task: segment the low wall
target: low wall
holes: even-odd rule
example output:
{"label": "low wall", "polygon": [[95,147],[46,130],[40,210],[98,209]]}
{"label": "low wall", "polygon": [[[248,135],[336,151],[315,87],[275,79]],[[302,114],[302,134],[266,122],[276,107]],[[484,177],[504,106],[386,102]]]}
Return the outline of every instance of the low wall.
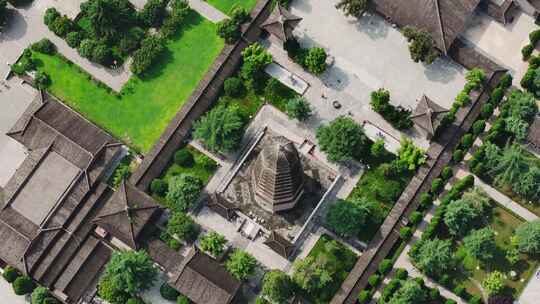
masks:
{"label": "low wall", "polygon": [[145,155],[141,164],[130,178],[130,182],[145,192],[152,180],[160,175],[169,163],[173,155],[189,136],[192,124],[212,106],[219,96],[225,80],[236,72],[241,63],[243,50],[253,42],[257,41],[261,33],[259,26],[264,22],[271,13],[272,5],[272,0],[259,0],[251,14],[251,22],[242,26],[243,35],[241,39],[233,45],[226,45],[192,94],[172,120],[150,152]]}

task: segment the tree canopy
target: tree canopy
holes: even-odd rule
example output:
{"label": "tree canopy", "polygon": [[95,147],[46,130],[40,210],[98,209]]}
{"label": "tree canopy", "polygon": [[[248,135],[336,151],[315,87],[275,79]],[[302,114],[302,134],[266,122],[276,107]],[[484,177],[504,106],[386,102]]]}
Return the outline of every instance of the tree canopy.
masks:
{"label": "tree canopy", "polygon": [[343,237],[352,237],[358,235],[365,227],[368,218],[372,212],[373,205],[362,198],[363,199],[357,199],[353,201],[345,200],[339,200],[329,208],[326,218],[326,223],[334,232]]}
{"label": "tree canopy", "polygon": [[166,197],[167,203],[167,207],[174,211],[185,211],[191,207],[195,203],[199,196],[199,194],[203,187],[203,183],[200,178],[193,175],[184,173],[177,176],[172,177],[169,182],[169,188]]}
{"label": "tree canopy", "polygon": [[301,121],[303,121],[307,119],[311,116],[312,112],[310,104],[308,103],[304,97],[297,97],[288,101],[286,105],[286,112],[289,117],[297,119]]}
{"label": "tree canopy", "polygon": [[169,235],[174,236],[184,241],[189,241],[194,240],[197,236],[199,232],[198,226],[196,224],[190,216],[182,212],[173,212],[172,216],[169,219],[166,230]]}
{"label": "tree canopy", "polygon": [[322,151],[326,153],[329,160],[335,162],[339,162],[349,160],[356,158],[362,158],[366,156],[364,154],[369,153],[368,140],[361,126],[357,124],[354,120],[348,117],[340,116],[328,124],[323,125],[318,128],[316,136]]}
{"label": "tree canopy", "polygon": [[253,256],[246,252],[237,248],[230,256],[225,264],[226,268],[231,274],[233,276],[239,280],[244,280],[254,274],[256,267],[258,262]]}
{"label": "tree canopy", "polygon": [[449,232],[455,236],[463,236],[467,234],[476,224],[476,222],[480,214],[478,210],[473,207],[468,201],[461,199],[450,202],[447,207],[444,216],[444,222],[448,228]]}
{"label": "tree canopy", "polygon": [[237,147],[241,140],[244,124],[237,107],[233,106],[227,106],[223,104],[219,104],[211,110],[199,120],[194,123],[194,138],[201,140],[208,149],[218,152],[227,152],[232,151]]}
{"label": "tree canopy", "polygon": [[263,280],[262,294],[275,303],[286,303],[288,299],[292,297],[293,293],[293,284],[290,277],[282,271],[278,270],[272,270],[267,272]]}
{"label": "tree canopy", "polygon": [[441,240],[436,238],[429,240],[421,241],[418,245],[415,250],[409,252],[414,264],[428,275],[433,276],[442,274],[452,268],[454,263],[453,251],[450,240]]}
{"label": "tree canopy", "polygon": [[494,231],[490,227],[486,227],[478,230],[473,230],[470,234],[463,239],[463,245],[470,255],[482,262],[485,263],[493,258],[496,250],[495,235]]}
{"label": "tree canopy", "polygon": [[515,230],[515,238],[517,243],[518,249],[522,252],[533,255],[540,254],[540,220],[536,220],[522,224]]}
{"label": "tree canopy", "polygon": [[227,241],[224,236],[216,232],[212,231],[200,239],[200,243],[201,249],[208,252],[215,257],[217,257],[223,253],[224,247],[227,242]]}
{"label": "tree canopy", "polygon": [[410,279],[403,283],[402,287],[400,287],[394,295],[389,302],[389,304],[403,304],[420,303],[424,303],[428,299],[428,295],[426,290],[416,280]]}
{"label": "tree canopy", "polygon": [[410,43],[409,46],[409,50],[413,61],[417,62],[421,61],[430,64],[438,58],[440,54],[435,47],[435,42],[431,36],[428,32],[424,30],[420,30],[410,26],[406,26],[403,30],[404,35]]}

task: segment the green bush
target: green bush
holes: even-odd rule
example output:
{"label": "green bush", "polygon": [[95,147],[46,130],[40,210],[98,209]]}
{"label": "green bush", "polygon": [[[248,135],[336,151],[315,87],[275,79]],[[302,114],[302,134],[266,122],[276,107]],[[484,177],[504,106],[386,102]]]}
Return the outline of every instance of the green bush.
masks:
{"label": "green bush", "polygon": [[132,57],[133,59],[130,70],[137,75],[141,75],[149,69],[165,49],[164,42],[161,38],[155,36],[151,36],[142,40],[140,48],[134,52]]}
{"label": "green bush", "polygon": [[174,162],[178,165],[184,167],[192,167],[194,164],[194,158],[192,153],[188,150],[184,148],[179,150],[174,154]]}
{"label": "green bush", "polygon": [[483,105],[481,109],[481,114],[480,116],[484,119],[489,119],[493,113],[494,109],[493,105],[489,103],[487,103]]}
{"label": "green bush", "polygon": [[211,158],[204,154],[200,153],[195,156],[195,163],[199,164],[201,166],[205,169],[210,171],[214,171],[217,167],[217,163]]}
{"label": "green bush", "polygon": [[413,233],[411,228],[409,227],[402,227],[399,232],[401,240],[407,240],[411,237]]}
{"label": "green bush", "polygon": [[433,198],[429,193],[425,192],[420,195],[420,205],[424,208],[430,207],[433,202]]}
{"label": "green bush", "polygon": [[39,41],[32,44],[31,47],[32,50],[38,52],[51,55],[55,53],[56,51],[56,47],[49,39],[45,38],[44,38]]}
{"label": "green bush", "polygon": [[458,149],[456,149],[453,154],[453,161],[457,163],[461,161],[462,159],[463,161],[464,153],[462,150]]}
{"label": "green bush", "polygon": [[415,211],[413,212],[412,212],[410,216],[410,220],[411,224],[416,225],[420,223],[421,222],[423,218],[423,214],[421,212]]}
{"label": "green bush", "polygon": [[82,33],[83,32],[76,31],[75,31],[68,33],[66,36],[66,42],[70,47],[74,48],[78,48],[84,36]]}
{"label": "green bush", "polygon": [[445,181],[449,180],[453,175],[453,172],[452,167],[448,166],[445,166],[442,171],[441,174],[441,178]]}
{"label": "green bush", "polygon": [[160,287],[160,295],[165,299],[171,301],[175,301],[180,294],[179,292],[168,284],[167,283],[163,283]]}
{"label": "green bush", "polygon": [[240,37],[241,35],[241,31],[240,26],[235,20],[231,19],[227,19],[220,21],[217,25],[217,33],[219,37],[223,38],[226,42],[226,43],[231,44],[235,43]]}
{"label": "green bush", "polygon": [[473,124],[472,129],[473,134],[476,136],[480,135],[485,130],[486,124],[485,120],[481,119],[479,120],[478,120]]}
{"label": "green bush", "polygon": [[287,102],[286,107],[286,112],[289,117],[303,121],[307,120],[311,116],[312,112],[310,105],[304,97],[298,97],[291,99]]}
{"label": "green bush", "polygon": [[499,85],[502,89],[506,89],[510,87],[512,84],[512,75],[508,73],[506,73],[501,79]]}
{"label": "green bush", "polygon": [[304,59],[304,66],[312,73],[317,74],[315,75],[322,74],[326,69],[326,63],[327,55],[324,49],[319,47],[309,48],[307,55]]}
{"label": "green bush", "polygon": [[54,7],[50,7],[46,9],[44,16],[44,24],[50,27],[56,19],[60,17],[61,15]]}
{"label": "green bush", "polygon": [[49,25],[49,29],[55,33],[58,36],[63,38],[64,37],[75,28],[73,21],[66,16],[61,16],[57,18]]}
{"label": "green bush", "polygon": [[93,61],[100,64],[105,66],[109,66],[112,62],[113,58],[112,57],[112,52],[110,48],[104,43],[98,43],[93,50],[92,55],[92,61]]}
{"label": "green bush", "polygon": [[381,278],[379,275],[375,274],[373,274],[368,278],[368,282],[371,287],[376,288],[380,282]]}
{"label": "green bush", "polygon": [[433,194],[437,194],[441,192],[444,186],[444,181],[440,178],[435,178],[432,182],[431,187],[431,191]]}
{"label": "green bush", "polygon": [[395,273],[395,277],[400,280],[404,280],[407,279],[408,275],[408,271],[407,270],[402,268],[398,268]]}
{"label": "green bush", "polygon": [[249,12],[243,8],[237,5],[234,5],[231,9],[229,13],[229,16],[230,14],[232,20],[239,24],[242,24],[250,20]]}
{"label": "green bush", "polygon": [[235,77],[231,77],[227,79],[226,79],[224,83],[224,91],[227,96],[234,97],[240,97],[244,95],[245,93],[245,88],[242,82],[239,78]]}
{"label": "green bush", "polygon": [[383,259],[383,260],[380,264],[378,270],[381,275],[385,275],[391,270],[393,265],[392,266],[392,261],[388,259]]}
{"label": "green bush", "polygon": [[386,303],[401,286],[401,284],[400,280],[396,279],[392,279],[385,288],[384,287],[381,297]]}
{"label": "green bush", "polygon": [[51,83],[50,77],[44,72],[39,71],[37,72],[36,72],[34,81],[35,85],[37,88],[42,90],[47,88]]}
{"label": "green bush", "polygon": [[463,91],[462,91],[456,96],[455,100],[460,106],[461,107],[462,107],[469,104],[471,102],[471,98],[470,98],[469,94]]}
{"label": "green bush", "polygon": [[78,53],[83,57],[89,59],[91,59],[93,55],[94,50],[98,43],[95,40],[91,39],[83,39],[80,43],[78,50]]}
{"label": "green bush", "polygon": [[370,303],[372,296],[371,292],[366,290],[362,290],[359,294],[358,299],[359,304],[366,304]]}
{"label": "green bush", "polygon": [[474,138],[472,134],[468,133],[464,135],[461,140],[461,146],[464,151],[468,150],[472,145],[474,140]]}
{"label": "green bush", "polygon": [[31,278],[27,276],[19,276],[13,283],[13,289],[16,295],[24,295],[28,294],[32,292],[34,288],[34,284]]}
{"label": "green bush", "polygon": [[473,297],[469,299],[468,304],[482,304],[483,302],[482,297],[479,295],[474,295]]}
{"label": "green bush", "polygon": [[142,10],[138,13],[138,17],[139,21],[147,27],[153,27],[157,28],[162,24],[165,17],[167,13],[166,8],[169,1],[167,0],[148,0],[145,4]]}
{"label": "green bush", "polygon": [[183,295],[179,295],[177,299],[177,304],[188,304],[190,303],[188,298],[187,297]]}
{"label": "green bush", "polygon": [[10,266],[6,266],[5,270],[4,268],[3,276],[5,280],[9,283],[13,283],[20,275],[18,271],[14,268]]}
{"label": "green bush", "polygon": [[536,46],[537,42],[540,41],[540,30],[535,30],[529,33],[529,38],[530,42],[533,47]]}
{"label": "green bush", "polygon": [[466,290],[464,286],[462,285],[457,285],[453,290],[453,291],[457,296],[462,297],[466,294]]}
{"label": "green bush", "polygon": [[168,189],[168,185],[167,184],[164,180],[157,178],[151,181],[150,188],[151,193],[162,197],[165,196],[166,193]]}
{"label": "green bush", "polygon": [[527,44],[521,49],[522,59],[523,61],[527,61],[530,57],[534,49],[534,46],[531,44]]}

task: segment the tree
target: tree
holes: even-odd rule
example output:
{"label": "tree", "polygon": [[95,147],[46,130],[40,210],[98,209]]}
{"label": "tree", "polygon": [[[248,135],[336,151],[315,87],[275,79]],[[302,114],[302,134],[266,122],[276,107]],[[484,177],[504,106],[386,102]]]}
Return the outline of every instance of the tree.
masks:
{"label": "tree", "polygon": [[389,106],[390,98],[390,92],[383,88],[378,89],[378,90],[371,92],[370,96],[371,102],[370,100],[370,104],[373,110],[378,113],[383,113],[387,111]]}
{"label": "tree", "polygon": [[245,94],[245,90],[244,86],[242,82],[239,78],[235,77],[230,77],[225,80],[224,85],[224,91],[226,95],[235,98],[243,96]]}
{"label": "tree", "polygon": [[485,73],[482,69],[478,68],[474,68],[467,72],[465,77],[467,81],[467,82],[472,88],[477,89],[481,87],[486,78]]}
{"label": "tree", "polygon": [[24,295],[28,294],[32,292],[34,288],[34,283],[30,277],[26,276],[18,276],[13,283],[13,289],[15,294],[18,295]]}
{"label": "tree", "polygon": [[74,48],[78,48],[84,36],[82,32],[76,31],[75,31],[68,33],[66,36],[66,42],[70,47]]}
{"label": "tree", "polygon": [[141,75],[148,70],[165,49],[164,42],[160,37],[154,36],[150,36],[141,41],[141,46],[138,50],[133,53],[133,61],[130,68],[132,72],[138,75]]}
{"label": "tree", "polygon": [[190,241],[194,240],[197,236],[199,232],[199,228],[190,216],[182,212],[174,212],[168,221],[166,230],[169,235],[177,238],[184,241]]}
{"label": "tree", "polygon": [[169,1],[165,0],[150,0],[146,2],[143,8],[138,14],[138,18],[145,26],[150,27],[157,27],[161,26],[166,15],[166,8]]}
{"label": "tree", "polygon": [[471,205],[475,209],[477,210],[479,214],[485,214],[491,206],[491,199],[482,188],[478,187],[473,187],[473,188],[463,193],[461,199]]}
{"label": "tree", "polygon": [[370,148],[370,152],[373,157],[378,158],[384,155],[386,151],[385,146],[385,142],[383,138],[380,138],[373,143]]}
{"label": "tree", "polygon": [[426,159],[425,151],[415,146],[411,139],[403,137],[400,143],[400,147],[398,151],[398,160],[401,165],[407,168],[412,171],[416,170],[420,166],[425,163]]}
{"label": "tree", "polygon": [[367,152],[368,141],[363,131],[362,127],[349,117],[340,116],[328,124],[323,125],[318,128],[316,136],[322,151],[326,153],[329,160],[335,162],[350,160],[356,157],[364,158],[361,155]]}
{"label": "tree", "polygon": [[37,71],[35,75],[35,80],[34,78],[35,85],[38,89],[43,90],[47,88],[51,83],[50,77],[45,72]]}
{"label": "tree", "polygon": [[411,279],[404,282],[402,286],[397,291],[388,303],[391,304],[401,304],[418,303],[422,303],[428,299],[428,295],[426,290],[415,280]]}
{"label": "tree", "polygon": [[50,27],[57,18],[61,17],[61,14],[53,7],[49,7],[51,8],[47,8],[44,15],[44,24]]}
{"label": "tree", "polygon": [[329,227],[340,236],[348,238],[358,235],[364,228],[371,211],[368,203],[364,200],[354,203],[350,201],[340,199],[335,204],[331,205],[326,216],[326,222]]}
{"label": "tree", "polygon": [[218,36],[224,39],[226,43],[231,44],[235,43],[240,37],[241,36],[241,32],[240,25],[236,20],[230,19],[225,19],[217,23],[217,32]]}
{"label": "tree", "polygon": [[82,57],[87,58],[92,58],[94,51],[94,50],[98,43],[95,40],[91,39],[83,39],[80,44],[78,50],[79,53]]}
{"label": "tree", "polygon": [[532,200],[536,200],[540,199],[540,167],[535,166],[530,168],[525,174],[523,174],[519,180],[513,184],[513,190],[517,193],[527,198]]}
{"label": "tree", "polygon": [[515,233],[515,237],[518,249],[522,252],[528,254],[535,255],[540,254],[540,220],[533,220],[535,221],[527,222],[522,224],[516,229]]}
{"label": "tree", "polygon": [[416,249],[410,252],[411,257],[414,264],[428,275],[431,276],[435,276],[444,273],[452,268],[454,263],[453,250],[451,247],[451,242],[448,240],[441,240],[437,238],[419,242]]}
{"label": "tree", "polygon": [[242,53],[244,64],[250,64],[254,69],[258,71],[262,71],[268,64],[272,63],[272,55],[267,51],[258,43],[253,43],[243,50]]}
{"label": "tree", "polygon": [[101,42],[97,44],[93,50],[92,55],[92,61],[93,61],[106,66],[110,65],[112,62],[112,52],[110,48],[105,44]]}
{"label": "tree", "polygon": [[129,297],[133,297],[148,289],[152,286],[157,275],[157,270],[148,254],[144,251],[118,251],[113,253],[110,260],[105,267],[105,271],[100,281],[99,288],[100,295],[106,300],[114,304],[118,304],[125,303]]}
{"label": "tree", "polygon": [[224,247],[227,242],[227,241],[224,236],[213,231],[201,238],[200,243],[201,249],[209,253],[215,257],[219,257],[223,252]]}
{"label": "tree", "polygon": [[81,11],[86,15],[89,20],[91,34],[93,38],[101,38],[110,41],[118,37],[119,32],[130,27],[136,23],[136,12],[132,4],[127,0],[93,0],[81,5]]}
{"label": "tree", "polygon": [[6,266],[2,275],[5,280],[9,283],[13,283],[20,275],[20,274],[14,267],[10,266]]}
{"label": "tree", "polygon": [[321,74],[325,71],[327,66],[326,63],[327,56],[326,52],[323,48],[317,47],[313,47],[308,50],[307,54],[304,59],[303,65],[312,73],[317,74]]}
{"label": "tree", "polygon": [[287,274],[280,270],[271,270],[265,274],[263,281],[262,294],[273,302],[276,303],[286,303],[288,299],[292,297],[293,293],[293,285],[291,279]]}
{"label": "tree", "polygon": [[31,303],[34,304],[45,304],[49,303],[53,304],[54,303],[58,303],[50,294],[48,289],[40,286],[35,289],[34,290],[31,295]]}
{"label": "tree", "polygon": [[522,174],[526,172],[528,167],[528,159],[524,152],[523,147],[517,143],[513,143],[512,145],[506,146],[501,155],[496,162],[493,167],[490,167],[489,173],[495,176],[495,182],[500,185],[511,185],[518,181]]}
{"label": "tree", "polygon": [[286,112],[289,117],[297,119],[301,121],[303,121],[307,119],[311,116],[312,112],[310,104],[308,103],[304,97],[297,97],[288,101],[286,107]]}
{"label": "tree", "polygon": [[300,288],[310,293],[316,293],[326,287],[333,279],[334,271],[328,267],[327,263],[324,259],[316,258],[312,256],[309,256],[304,259],[299,259],[294,263],[293,280]]}
{"label": "tree", "polygon": [[421,61],[430,64],[440,55],[435,46],[435,42],[431,36],[427,31],[414,28],[415,27],[406,26],[403,30],[404,35],[410,43],[409,46],[409,50],[413,61],[417,62]]}
{"label": "tree", "polygon": [[482,284],[485,290],[489,295],[493,295],[498,294],[503,290],[506,278],[504,274],[498,271],[494,271],[490,273],[489,273],[486,277]]}
{"label": "tree", "polygon": [[231,255],[225,264],[225,266],[232,276],[239,280],[245,280],[250,276],[254,274],[257,264],[257,260],[253,256],[246,252],[239,249],[236,249]]}
{"label": "tree", "polygon": [[341,0],[335,7],[338,9],[343,10],[343,11],[346,17],[351,16],[359,18],[368,8],[369,1],[367,0]]}
{"label": "tree", "polygon": [[167,207],[174,211],[185,211],[191,207],[195,203],[198,198],[199,194],[203,187],[203,184],[199,177],[189,174],[185,173],[177,176],[172,177],[169,181],[169,188],[166,197],[167,203]]}
{"label": "tree", "polygon": [[494,255],[497,248],[495,241],[495,233],[490,227],[486,227],[478,230],[473,230],[468,236],[463,239],[463,243],[465,248],[470,255],[482,262],[485,263],[492,259]]}
{"label": "tree", "polygon": [[194,159],[193,154],[186,148],[185,148],[178,150],[174,155],[174,163],[180,166],[185,167],[193,167],[194,163]]}
{"label": "tree", "polygon": [[175,301],[180,294],[178,291],[168,284],[167,283],[163,283],[160,287],[160,294],[162,297],[163,298],[170,301]]}
{"label": "tree", "polygon": [[70,19],[66,16],[61,16],[57,18],[56,18],[49,27],[51,31],[53,31],[57,36],[61,37],[65,37],[68,33],[72,31],[75,26],[72,20]]}
{"label": "tree", "polygon": [[157,179],[152,180],[150,187],[150,191],[151,193],[162,197],[166,194],[168,186],[168,185],[164,180],[156,178]]}
{"label": "tree", "polygon": [[238,108],[234,106],[227,106],[223,104],[218,104],[198,121],[194,123],[194,138],[202,141],[208,149],[218,152],[227,152],[232,151],[237,147],[241,140],[244,124],[240,115]]}
{"label": "tree", "polygon": [[450,202],[447,207],[444,216],[444,222],[448,228],[450,233],[455,236],[463,236],[467,234],[476,224],[476,222],[480,214],[479,211],[466,201],[462,199],[461,199]]}

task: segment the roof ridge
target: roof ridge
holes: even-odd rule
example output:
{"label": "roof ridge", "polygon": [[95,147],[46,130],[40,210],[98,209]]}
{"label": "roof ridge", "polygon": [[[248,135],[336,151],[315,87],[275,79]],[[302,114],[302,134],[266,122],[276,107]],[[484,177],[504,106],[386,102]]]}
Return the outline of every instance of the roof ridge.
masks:
{"label": "roof ridge", "polygon": [[447,49],[445,35],[444,26],[442,20],[442,18],[439,5],[439,0],[433,0],[435,4],[437,19],[439,23],[439,29],[441,33],[442,44],[444,49],[443,51],[445,55],[446,53],[447,55]]}

